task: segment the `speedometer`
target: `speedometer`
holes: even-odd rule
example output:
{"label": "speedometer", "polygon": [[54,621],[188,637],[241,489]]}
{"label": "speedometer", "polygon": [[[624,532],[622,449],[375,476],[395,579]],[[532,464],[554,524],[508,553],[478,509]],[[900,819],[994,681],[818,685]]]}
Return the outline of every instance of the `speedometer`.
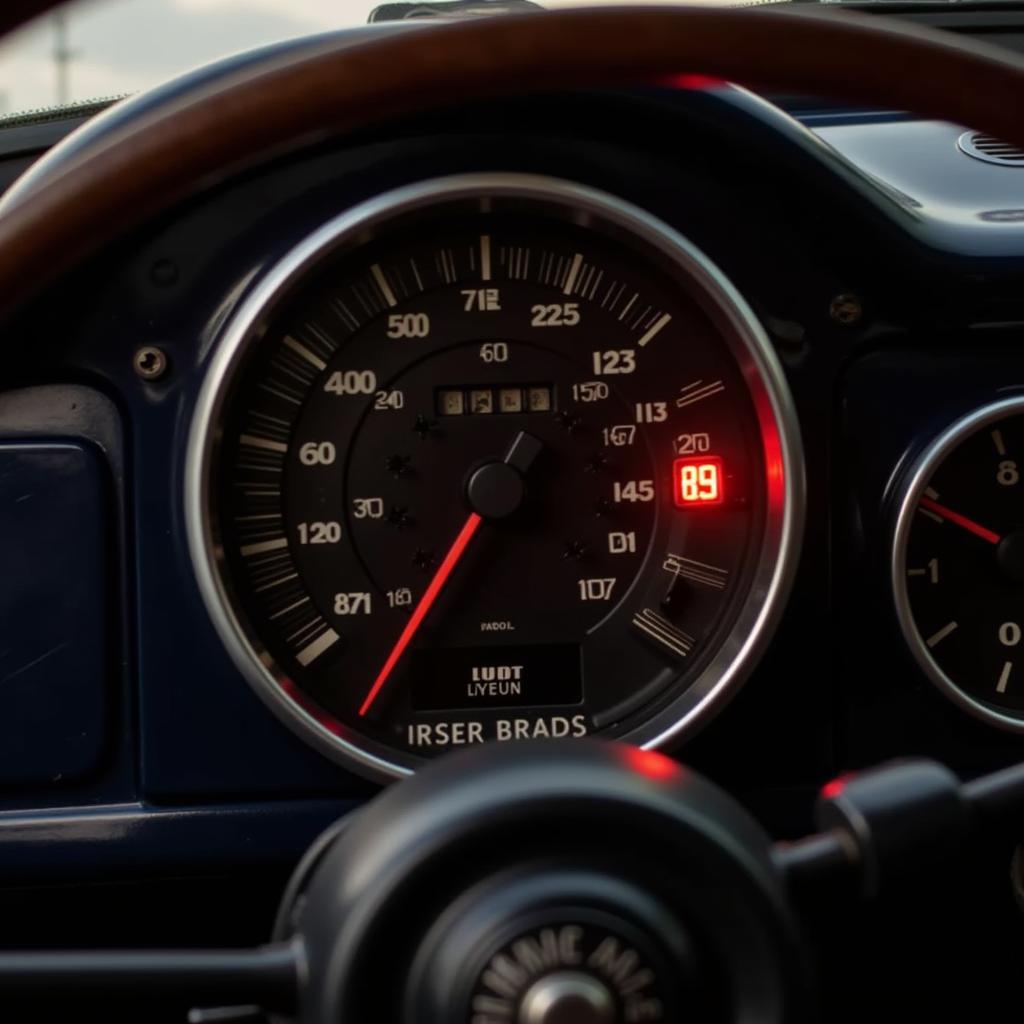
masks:
{"label": "speedometer", "polygon": [[193,560],[210,613],[235,661],[275,712],[323,750],[376,776],[404,774],[426,758],[473,743],[598,734],[658,746],[707,719],[748,673],[778,617],[791,573],[801,513],[801,461],[795,425],[781,371],[758,324],[738,295],[700,253],[666,226],[618,199],[561,181],[513,174],[444,178],[398,190],[341,215],[301,244],[256,286],[219,339],[196,410],[189,452],[187,511]]}

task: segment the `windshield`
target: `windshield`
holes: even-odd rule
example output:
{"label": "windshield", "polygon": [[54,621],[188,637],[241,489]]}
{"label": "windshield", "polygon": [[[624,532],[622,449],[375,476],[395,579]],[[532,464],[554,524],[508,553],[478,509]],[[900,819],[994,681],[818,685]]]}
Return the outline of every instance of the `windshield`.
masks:
{"label": "windshield", "polygon": [[[383,0],[82,0],[23,28],[0,46],[0,118],[26,111],[127,95],[155,85],[191,68],[233,53],[290,38],[367,23],[376,8],[385,13],[418,13],[414,9],[440,5],[387,3]],[[533,6],[556,7],[579,5],[587,0],[541,0]],[[527,7],[525,0],[511,0]]]}

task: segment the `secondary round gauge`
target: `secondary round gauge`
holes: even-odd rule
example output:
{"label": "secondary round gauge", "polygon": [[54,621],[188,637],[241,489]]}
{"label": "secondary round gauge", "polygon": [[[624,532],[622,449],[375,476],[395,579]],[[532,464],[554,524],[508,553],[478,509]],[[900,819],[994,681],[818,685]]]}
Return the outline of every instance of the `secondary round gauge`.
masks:
{"label": "secondary round gauge", "polygon": [[978,717],[1006,729],[1024,732],[1024,484],[1024,398],[1012,398],[987,406],[958,421],[935,441],[913,470],[899,509],[893,565],[893,581],[899,619],[915,657],[938,687],[958,705]]}
{"label": "secondary round gauge", "polygon": [[577,185],[526,176],[490,175],[442,179],[399,190],[342,215],[299,246],[256,287],[221,337],[195,415],[189,456],[187,510],[193,558],[208,607],[233,657],[271,707],[319,748],[376,776],[403,774],[427,758],[470,743],[599,734],[657,746],[707,718],[749,671],[781,609],[791,570],[801,509],[799,448],[784,382],[762,332],[737,294],[693,247],[642,211]]}

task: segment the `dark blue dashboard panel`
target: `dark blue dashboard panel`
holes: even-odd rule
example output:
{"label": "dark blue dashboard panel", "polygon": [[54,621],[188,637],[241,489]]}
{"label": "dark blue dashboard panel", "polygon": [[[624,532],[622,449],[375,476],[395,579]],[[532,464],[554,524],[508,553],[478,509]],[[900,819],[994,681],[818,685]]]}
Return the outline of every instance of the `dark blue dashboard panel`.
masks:
{"label": "dark blue dashboard panel", "polygon": [[0,719],[0,784],[60,787],[65,781],[78,780],[98,770],[109,738],[111,704],[110,677],[112,619],[109,544],[110,496],[101,456],[78,442],[0,442],[0,669],[0,691],[5,709]]}
{"label": "dark blue dashboard panel", "polygon": [[[255,697],[216,638],[193,577],[184,532],[183,466],[193,407],[220,326],[273,261],[328,218],[365,197],[413,180],[468,170],[518,170],[568,177],[631,199],[677,227],[713,258],[753,304],[779,352],[798,405],[808,458],[809,506],[804,565],[785,620],[765,660],[731,708],[679,754],[744,796],[777,834],[794,834],[807,826],[808,793],[838,768],[887,747],[864,739],[865,694],[839,657],[856,623],[841,617],[850,587],[867,587],[873,612],[871,652],[911,673],[883,605],[876,561],[886,539],[884,489],[859,481],[855,524],[842,513],[853,454],[838,410],[865,400],[874,382],[857,368],[909,346],[938,346],[953,354],[946,378],[951,394],[974,344],[973,325],[1020,319],[1024,245],[1008,246],[1004,225],[953,224],[944,205],[874,178],[877,168],[829,146],[765,101],[728,88],[705,93],[667,90],[551,97],[489,106],[485,123],[473,105],[287,156],[206,189],[60,286],[14,327],[19,343],[7,373],[10,388],[68,388],[96,413],[90,421],[39,425],[60,402],[20,400],[20,427],[8,429],[0,399],[0,437],[17,444],[29,429],[99,455],[108,510],[104,613],[103,719],[109,741],[66,790],[33,783],[29,775],[0,792],[0,868],[28,870],[33,844],[55,850],[36,864],[38,876],[62,877],[71,864],[192,868],[293,859],[330,815],[375,792],[371,786],[303,745]],[[930,405],[911,386],[897,397],[905,423],[890,445],[869,448],[881,475],[956,407],[953,399]],[[131,365],[139,345],[157,345],[169,355],[170,371],[158,381],[141,381]],[[834,298],[852,293],[863,303],[863,321],[844,327],[829,313]],[[928,750],[968,766],[975,763],[937,729]],[[900,689],[875,689],[871,713],[883,716]],[[1008,740],[996,759],[1016,760],[1024,746]],[[894,116],[885,146],[913,126]],[[1003,350],[1015,343],[1005,332],[987,335]],[[841,128],[850,134],[879,124],[870,120]]]}
{"label": "dark blue dashboard panel", "polygon": [[59,879],[68,883],[100,882],[120,878],[160,878],[182,870],[212,874],[289,864],[331,823],[354,808],[353,801],[309,800],[274,803],[177,806],[173,809],[131,804],[114,804],[56,812],[0,813],[0,866],[4,886],[27,886]]}
{"label": "dark blue dashboard panel", "polygon": [[[1024,740],[965,717],[940,695],[912,659],[894,618],[889,573],[895,491],[910,460],[950,421],[1008,391],[1024,392],[1024,225],[981,215],[1024,206],[1024,169],[985,167],[955,149],[960,128],[892,112],[839,110],[801,100],[776,106],[742,91],[648,89],[477,103],[312,146],[212,183],[107,250],[1,329],[5,353],[0,410],[0,948],[238,946],[266,940],[289,871],[320,830],[357,808],[378,789],[306,747],[255,697],[219,641],[196,587],[184,533],[183,463],[196,398],[222,325],[277,259],[331,216],[393,186],[463,170],[519,170],[574,179],[631,200],[674,226],[713,258],[752,305],[778,353],[797,407],[806,454],[808,503],[802,562],[784,620],[754,675],[718,719],[674,754],[735,794],[777,838],[806,835],[818,787],[838,772],[913,754],[937,758],[965,777],[1024,760]],[[815,892],[808,933],[831,1021],[858,1020],[902,1001],[941,1019],[948,1010],[944,978],[961,985],[975,1016],[997,1018],[1012,997],[1024,948],[1008,875],[1012,843],[985,837],[932,886],[911,877],[878,906]],[[66,129],[52,122],[0,130],[0,189]],[[132,358],[142,344],[163,348],[170,368],[159,380],[140,380]],[[143,106],[182,96],[188,83],[139,101]],[[860,309],[853,323],[835,317],[836,303]],[[29,515],[30,490],[43,512]]]}
{"label": "dark blue dashboard panel", "polygon": [[9,389],[0,394],[0,442],[6,450],[8,475],[3,480],[5,528],[3,562],[6,572],[0,585],[4,613],[0,620],[6,677],[3,728],[8,729],[2,754],[5,770],[0,778],[0,800],[5,809],[65,806],[129,799],[134,790],[135,737],[133,691],[127,672],[130,629],[126,617],[126,583],[124,435],[122,420],[114,403],[93,388],[74,384],[50,384]]}
{"label": "dark blue dashboard panel", "polygon": [[930,226],[934,245],[968,255],[989,257],[1017,257],[1024,248],[1024,165],[999,165],[978,160],[959,149],[958,140],[966,132],[963,127],[943,122],[897,119],[852,125],[837,123],[816,126],[816,133],[847,160],[883,184]]}

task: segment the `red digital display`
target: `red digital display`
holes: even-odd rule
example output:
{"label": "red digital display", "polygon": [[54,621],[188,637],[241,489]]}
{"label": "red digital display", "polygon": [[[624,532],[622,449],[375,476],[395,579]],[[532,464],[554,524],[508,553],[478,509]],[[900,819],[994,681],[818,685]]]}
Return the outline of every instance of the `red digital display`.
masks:
{"label": "red digital display", "polygon": [[673,465],[674,500],[677,507],[689,507],[721,504],[724,499],[722,459],[717,456],[699,456],[676,459]]}

